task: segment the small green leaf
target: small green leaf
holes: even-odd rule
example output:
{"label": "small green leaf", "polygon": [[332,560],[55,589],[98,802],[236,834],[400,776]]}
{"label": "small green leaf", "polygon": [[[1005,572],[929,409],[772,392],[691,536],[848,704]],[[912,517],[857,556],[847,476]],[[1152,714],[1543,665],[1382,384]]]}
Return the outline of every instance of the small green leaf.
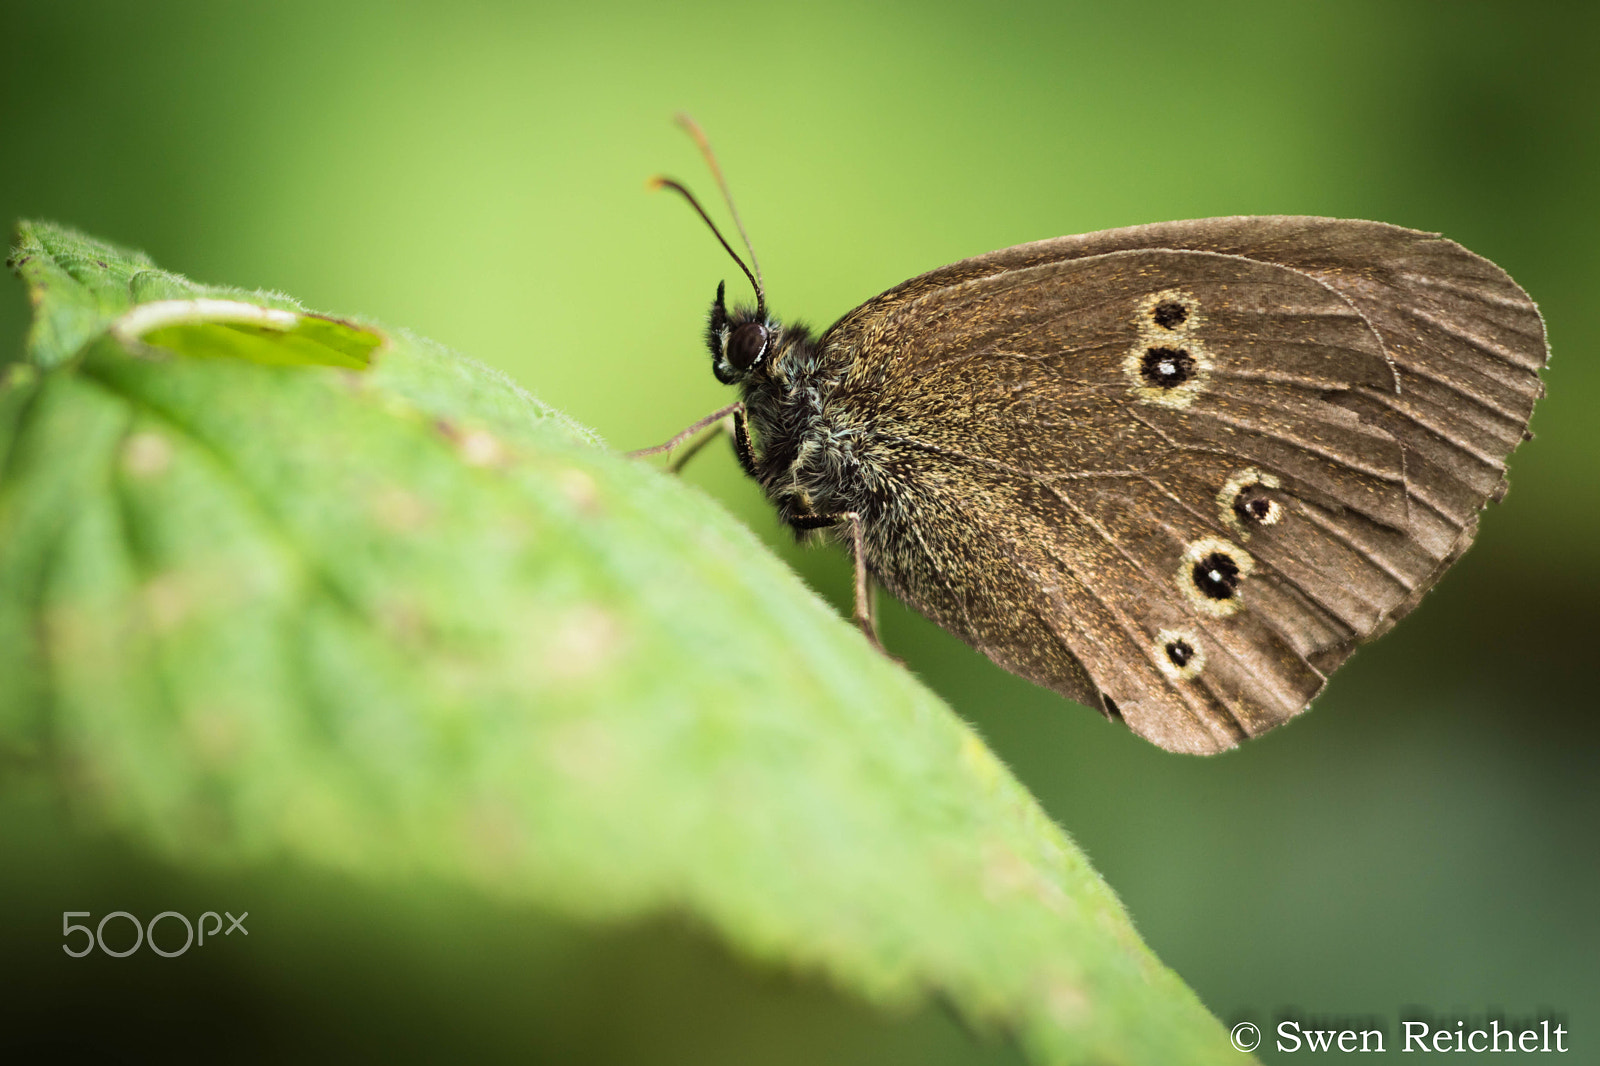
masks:
{"label": "small green leaf", "polygon": [[908,1005],[938,994],[976,1026],[1010,1029],[1037,1062],[1239,1063],[1222,1028],[1140,941],[1118,902],[1075,847],[966,725],[899,667],[881,657],[717,505],[674,478],[596,446],[593,436],[487,369],[404,333],[312,315],[285,298],[195,286],[131,254],[48,225],[23,225],[15,260],[38,309],[25,364],[12,366],[0,399],[0,747],[59,786],[84,813],[194,867],[247,866],[283,857],[383,882],[418,872],[582,921],[685,912],[748,958],[815,973],[878,1005]]}

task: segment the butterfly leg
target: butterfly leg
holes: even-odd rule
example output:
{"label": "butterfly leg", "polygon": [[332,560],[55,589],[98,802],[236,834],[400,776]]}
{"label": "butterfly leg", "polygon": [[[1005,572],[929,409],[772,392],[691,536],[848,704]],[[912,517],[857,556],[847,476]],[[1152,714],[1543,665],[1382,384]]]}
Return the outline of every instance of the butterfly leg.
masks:
{"label": "butterfly leg", "polygon": [[733,438],[736,458],[746,475],[759,480],[756,470],[745,413],[741,404],[729,416],[695,441],[669,464],[668,469],[674,473],[679,472],[697,452],[722,432],[730,432]]}
{"label": "butterfly leg", "polygon": [[626,453],[629,458],[641,458],[652,455],[671,452],[684,442],[710,428],[712,432],[706,433],[688,449],[669,464],[669,469],[676,472],[707,443],[721,432],[728,430],[730,416],[733,422],[733,430],[741,464],[749,472],[754,469],[750,457],[748,432],[745,426],[743,402],[736,402],[699,420],[662,444]]}
{"label": "butterfly leg", "polygon": [[887,653],[878,634],[875,607],[876,582],[866,567],[863,525],[860,515],[855,511],[829,515],[795,515],[788,520],[794,528],[802,530],[832,527],[841,522],[849,522],[851,546],[854,558],[854,601],[853,620],[876,649],[896,664],[902,661]]}
{"label": "butterfly leg", "polygon": [[736,456],[741,467],[747,476],[759,481],[749,434],[746,415],[742,405],[732,413],[732,427]]}
{"label": "butterfly leg", "polygon": [[703,433],[670,459],[666,467],[670,473],[677,474],[707,445],[727,431],[728,427],[727,420],[725,419],[715,424],[709,431]]}

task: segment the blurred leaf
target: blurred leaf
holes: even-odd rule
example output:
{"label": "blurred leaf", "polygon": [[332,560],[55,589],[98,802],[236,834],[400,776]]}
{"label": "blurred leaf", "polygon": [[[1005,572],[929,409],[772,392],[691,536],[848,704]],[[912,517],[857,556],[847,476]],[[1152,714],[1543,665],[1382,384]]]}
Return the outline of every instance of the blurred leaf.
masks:
{"label": "blurred leaf", "polygon": [[198,868],[233,868],[285,857],[388,883],[418,872],[577,919],[619,920],[683,910],[749,958],[814,973],[881,1006],[907,1006],[939,994],[977,1027],[1011,1029],[1037,1061],[1175,1064],[1241,1060],[1193,994],[1143,946],[1109,888],[972,731],[908,675],[880,656],[714,504],[673,478],[595,446],[593,437],[495,373],[418,338],[305,313],[291,299],[198,287],[131,254],[45,224],[23,224],[15,259],[37,311],[26,360],[11,366],[0,403],[0,744],[24,776],[53,781],[83,812]]}

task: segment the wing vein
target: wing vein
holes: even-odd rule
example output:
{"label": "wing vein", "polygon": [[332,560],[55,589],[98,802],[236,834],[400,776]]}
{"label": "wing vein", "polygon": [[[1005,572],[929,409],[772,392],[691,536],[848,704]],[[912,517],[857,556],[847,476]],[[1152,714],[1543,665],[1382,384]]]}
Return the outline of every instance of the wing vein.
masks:
{"label": "wing vein", "polygon": [[1458,338],[1467,345],[1484,353],[1498,363],[1521,370],[1529,369],[1513,350],[1489,338],[1480,336],[1464,328],[1450,319],[1438,316],[1423,308],[1412,306],[1401,306],[1401,312],[1408,317],[1425,322],[1451,336]]}
{"label": "wing vein", "polygon": [[1359,395],[1368,396],[1427,431],[1440,440],[1494,471],[1503,472],[1506,468],[1504,458],[1485,451],[1434,420],[1425,416],[1414,407],[1400,407],[1401,397],[1393,397],[1370,390],[1362,389],[1357,391]]}
{"label": "wing vein", "polygon": [[[1317,512],[1316,508],[1300,507],[1300,513],[1310,521],[1355,552],[1388,577],[1400,587],[1403,593],[1410,593],[1415,587],[1414,582],[1399,571],[1393,568],[1384,558],[1349,536],[1346,532]],[[1373,605],[1380,608],[1380,614],[1387,614],[1379,605]]]}

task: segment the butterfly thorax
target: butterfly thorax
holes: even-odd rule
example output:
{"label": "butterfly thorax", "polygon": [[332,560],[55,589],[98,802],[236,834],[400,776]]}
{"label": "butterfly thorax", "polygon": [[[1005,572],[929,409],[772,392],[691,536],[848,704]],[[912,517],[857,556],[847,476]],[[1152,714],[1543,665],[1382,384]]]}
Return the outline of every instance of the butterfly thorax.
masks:
{"label": "butterfly thorax", "polygon": [[[871,419],[859,404],[851,403],[843,388],[850,362],[848,355],[821,343],[805,325],[780,323],[755,310],[740,308],[720,315],[714,304],[708,338],[718,376],[740,387],[751,434],[752,472],[787,523],[801,518],[857,512],[870,523],[882,495],[871,487],[881,479],[875,465]],[[748,367],[740,367],[739,339],[750,339],[758,326],[762,343]]]}
{"label": "butterfly thorax", "polygon": [[824,358],[824,351],[804,326],[781,327],[773,357],[744,382],[743,397],[753,437],[755,475],[786,521],[797,517],[871,511],[871,423],[840,394],[845,368]]}

